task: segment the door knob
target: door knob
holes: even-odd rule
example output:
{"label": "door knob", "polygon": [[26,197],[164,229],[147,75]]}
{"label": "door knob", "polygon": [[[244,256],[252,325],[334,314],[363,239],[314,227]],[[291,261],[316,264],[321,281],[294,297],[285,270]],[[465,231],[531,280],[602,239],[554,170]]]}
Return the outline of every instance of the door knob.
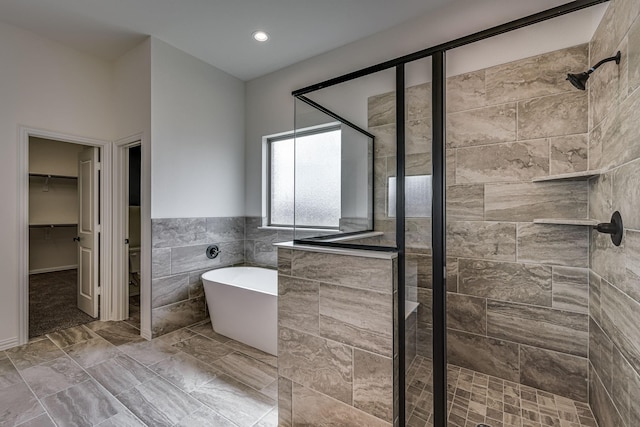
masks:
{"label": "door knob", "polygon": [[80,237],[78,236],[79,237],[75,237],[74,236],[73,241],[80,242]]}

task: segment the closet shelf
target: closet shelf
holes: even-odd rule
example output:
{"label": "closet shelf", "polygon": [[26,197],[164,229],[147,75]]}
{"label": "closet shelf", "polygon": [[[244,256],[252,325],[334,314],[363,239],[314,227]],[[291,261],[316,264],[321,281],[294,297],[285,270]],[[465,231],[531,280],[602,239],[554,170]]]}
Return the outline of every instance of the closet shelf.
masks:
{"label": "closet shelf", "polygon": [[534,219],[533,222],[537,224],[549,224],[564,225],[587,226],[594,226],[598,224],[598,220],[586,219],[563,219],[552,218],[548,219]]}
{"label": "closet shelf", "polygon": [[55,224],[29,224],[29,228],[47,228],[66,227],[77,227],[78,223],[57,223]]}
{"label": "closet shelf", "polygon": [[553,175],[542,177],[533,178],[531,182],[559,181],[560,180],[587,180],[593,177],[599,176],[605,172],[604,168],[592,170],[572,173]]}
{"label": "closet shelf", "polygon": [[58,175],[52,174],[29,173],[30,178],[31,177],[39,177],[53,179],[66,179],[77,180],[77,176]]}

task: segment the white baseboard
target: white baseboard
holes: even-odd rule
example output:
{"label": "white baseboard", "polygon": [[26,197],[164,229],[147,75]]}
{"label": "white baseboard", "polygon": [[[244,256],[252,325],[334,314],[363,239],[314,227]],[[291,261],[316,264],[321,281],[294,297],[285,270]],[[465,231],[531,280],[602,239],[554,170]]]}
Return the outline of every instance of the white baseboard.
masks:
{"label": "white baseboard", "polygon": [[144,339],[149,340],[151,340],[153,337],[151,330],[141,330],[141,335]]}
{"label": "white baseboard", "polygon": [[14,347],[18,345],[18,339],[19,338],[15,337],[13,338],[2,340],[0,340],[0,351],[3,351]]}
{"label": "white baseboard", "polygon": [[47,268],[30,270],[29,273],[30,275],[35,274],[54,272],[61,271],[69,270],[78,268],[78,267],[77,263],[76,265],[72,265],[62,266]]}

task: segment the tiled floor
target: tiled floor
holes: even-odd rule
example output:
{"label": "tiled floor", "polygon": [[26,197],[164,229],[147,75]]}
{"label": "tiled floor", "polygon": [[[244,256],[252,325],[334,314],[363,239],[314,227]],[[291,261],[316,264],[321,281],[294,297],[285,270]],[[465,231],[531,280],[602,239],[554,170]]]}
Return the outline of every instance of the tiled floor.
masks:
{"label": "tiled floor", "polygon": [[[481,423],[494,427],[516,426],[521,427],[598,427],[588,404],[579,402],[539,390],[462,368],[450,365],[448,369],[448,396],[449,410],[448,419],[450,427],[475,427]],[[432,414],[430,412],[433,402],[431,382],[432,368],[431,361],[417,356],[409,369],[407,377],[407,402],[408,426],[413,427],[433,426]]]}
{"label": "tiled floor", "polygon": [[277,425],[277,385],[276,358],[214,333],[209,323],[186,328],[150,341],[140,339],[138,330],[126,322],[95,322],[58,332],[33,340],[29,344],[0,353],[0,426],[15,426],[169,426],[272,427]]}

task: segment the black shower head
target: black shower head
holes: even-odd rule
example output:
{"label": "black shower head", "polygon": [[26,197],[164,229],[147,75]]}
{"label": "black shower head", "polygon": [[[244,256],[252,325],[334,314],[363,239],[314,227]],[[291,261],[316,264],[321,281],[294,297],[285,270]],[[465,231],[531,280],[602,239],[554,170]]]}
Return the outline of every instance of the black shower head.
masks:
{"label": "black shower head", "polygon": [[566,80],[570,81],[573,86],[580,90],[585,90],[586,88],[586,82],[589,78],[590,74],[586,72],[582,72],[584,73],[576,74],[568,74],[567,78]]}
{"label": "black shower head", "polygon": [[586,90],[586,83],[590,76],[590,74],[603,64],[607,62],[614,61],[619,65],[621,58],[621,53],[619,50],[616,55],[612,57],[608,58],[602,60],[585,72],[577,74],[573,74],[569,73],[566,80],[570,81],[573,86],[580,90]]}

